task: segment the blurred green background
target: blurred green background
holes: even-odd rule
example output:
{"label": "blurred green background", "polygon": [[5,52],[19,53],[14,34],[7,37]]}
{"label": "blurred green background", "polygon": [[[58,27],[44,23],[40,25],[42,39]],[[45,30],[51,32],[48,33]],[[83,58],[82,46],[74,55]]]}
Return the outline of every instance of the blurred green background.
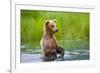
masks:
{"label": "blurred green background", "polygon": [[80,50],[89,49],[89,23],[90,25],[89,21],[90,15],[89,13],[75,12],[66,12],[56,11],[58,12],[54,11],[42,11],[38,10],[40,11],[32,10],[21,10],[20,14],[21,18],[20,22],[21,24],[21,32],[20,30],[21,34],[21,52],[26,52],[31,53],[35,51],[33,50],[40,49],[40,41],[42,37],[43,33],[43,27],[45,20],[54,19],[58,20],[57,21],[57,26],[59,31],[56,33],[56,37],[59,45],[63,47],[66,50],[76,50],[74,49]]}

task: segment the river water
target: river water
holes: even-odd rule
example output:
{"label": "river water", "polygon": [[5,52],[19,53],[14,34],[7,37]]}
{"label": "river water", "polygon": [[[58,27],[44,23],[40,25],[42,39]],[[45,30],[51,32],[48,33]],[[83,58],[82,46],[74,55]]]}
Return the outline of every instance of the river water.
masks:
{"label": "river water", "polygon": [[[71,51],[65,51],[64,60],[62,61],[69,61],[82,60],[89,60],[89,50],[75,50]],[[38,53],[42,51],[41,50],[37,50],[34,52],[39,52],[37,53],[26,53],[24,52],[20,54],[20,62],[23,63],[31,63],[38,62],[42,62],[41,53]],[[58,62],[62,60],[58,58],[54,61],[58,61]]]}

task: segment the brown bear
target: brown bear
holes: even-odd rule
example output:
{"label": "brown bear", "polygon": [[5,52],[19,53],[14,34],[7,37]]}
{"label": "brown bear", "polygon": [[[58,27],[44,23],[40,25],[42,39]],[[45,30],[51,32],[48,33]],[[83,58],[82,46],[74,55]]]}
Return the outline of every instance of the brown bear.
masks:
{"label": "brown bear", "polygon": [[54,19],[50,20],[47,20],[44,25],[44,33],[42,38],[40,42],[40,43],[42,50],[42,55],[43,61],[52,61],[56,59],[57,58],[57,54],[61,54],[60,55],[62,59],[64,55],[64,49],[58,46],[56,41],[55,34],[57,31],[58,33],[58,30],[56,26],[56,20]]}

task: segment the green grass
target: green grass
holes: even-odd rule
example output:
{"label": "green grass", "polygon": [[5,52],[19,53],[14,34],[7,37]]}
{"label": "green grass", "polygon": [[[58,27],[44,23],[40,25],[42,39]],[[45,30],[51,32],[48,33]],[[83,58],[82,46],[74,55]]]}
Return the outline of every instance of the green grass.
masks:
{"label": "green grass", "polygon": [[26,52],[30,50],[31,51],[36,49],[40,49],[40,47],[39,43],[41,38],[43,34],[43,27],[45,20],[52,19],[56,19],[57,21],[57,26],[59,31],[60,32],[56,33],[56,37],[59,45],[60,45],[64,48],[68,50],[75,49],[89,49],[89,31],[90,33],[89,28],[90,30],[89,25],[90,23],[89,22],[90,14],[89,13],[71,12],[64,12],[45,11],[28,10],[21,10],[21,14],[20,12],[21,18],[21,23],[20,21],[21,27],[21,46],[24,45],[28,46],[24,49],[21,49],[22,53],[24,51]]}

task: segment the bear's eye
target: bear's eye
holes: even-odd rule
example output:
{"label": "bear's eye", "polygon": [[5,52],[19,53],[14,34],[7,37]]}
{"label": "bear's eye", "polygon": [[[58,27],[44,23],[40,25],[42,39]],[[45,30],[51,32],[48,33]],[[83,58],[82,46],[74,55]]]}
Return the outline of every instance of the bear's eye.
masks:
{"label": "bear's eye", "polygon": [[54,25],[52,25],[52,28],[54,28]]}

